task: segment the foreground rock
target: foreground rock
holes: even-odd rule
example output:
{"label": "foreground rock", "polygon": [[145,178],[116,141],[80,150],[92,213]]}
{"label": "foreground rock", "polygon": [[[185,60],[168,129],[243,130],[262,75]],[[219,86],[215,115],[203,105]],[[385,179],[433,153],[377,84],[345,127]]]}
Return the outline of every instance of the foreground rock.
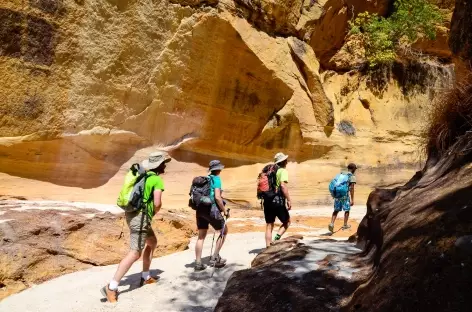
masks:
{"label": "foreground rock", "polygon": [[360,242],[365,243],[365,250],[376,269],[372,277],[362,288],[358,290],[346,309],[350,311],[470,311],[469,303],[465,299],[471,292],[464,286],[468,283],[472,273],[472,259],[470,251],[470,239],[472,215],[472,200],[470,195],[472,191],[472,137],[468,121],[471,115],[470,95],[472,90],[470,86],[459,95],[449,94],[449,101],[460,101],[453,106],[454,112],[446,108],[447,118],[452,124],[443,124],[444,128],[437,128],[443,135],[431,137],[429,148],[430,157],[424,169],[420,172],[405,186],[391,190],[377,190],[371,194],[368,204],[368,213],[361,223],[358,232]]}
{"label": "foreground rock", "polygon": [[[0,299],[34,285],[64,274],[93,267],[118,263],[128,250],[129,234],[123,214],[116,215],[92,209],[76,209],[66,204],[56,206],[48,205],[25,208],[19,201],[0,201]],[[153,221],[153,226],[158,236],[158,245],[154,256],[160,256],[186,249],[190,238],[194,233],[193,221],[169,212],[163,212]]]}
{"label": "foreground rock", "polygon": [[224,292],[215,308],[216,312],[231,311],[301,311],[337,311],[339,305],[343,299],[349,296],[360,282],[352,275],[360,270],[353,267],[350,256],[359,251],[351,243],[322,240],[303,241],[300,236],[293,236],[282,240],[264,251],[253,260],[250,269],[235,272],[228,282]]}

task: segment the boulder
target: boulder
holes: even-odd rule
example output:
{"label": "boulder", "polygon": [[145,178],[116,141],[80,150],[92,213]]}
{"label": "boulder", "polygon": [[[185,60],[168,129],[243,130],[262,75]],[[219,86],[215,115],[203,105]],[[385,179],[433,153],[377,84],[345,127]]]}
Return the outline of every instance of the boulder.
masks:
{"label": "boulder", "polygon": [[253,260],[251,268],[233,273],[227,283],[226,287],[215,308],[216,312],[231,311],[267,311],[268,307],[273,311],[326,311],[339,309],[342,301],[358,286],[358,279],[352,274],[359,270],[345,267],[350,254],[357,251],[351,244],[343,242],[315,240],[310,241],[301,240],[301,237],[288,237],[263,251]]}

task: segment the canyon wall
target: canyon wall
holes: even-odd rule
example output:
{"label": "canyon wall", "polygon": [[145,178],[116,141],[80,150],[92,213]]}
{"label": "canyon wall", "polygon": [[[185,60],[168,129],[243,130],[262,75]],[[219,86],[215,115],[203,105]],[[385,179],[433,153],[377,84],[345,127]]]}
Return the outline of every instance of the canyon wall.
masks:
{"label": "canyon wall", "polygon": [[[359,68],[363,60],[356,56],[356,40],[348,35],[348,21],[356,14],[367,11],[384,15],[389,13],[390,1],[290,0],[93,0],[15,0],[0,4],[0,21],[4,26],[0,32],[0,112],[0,195],[113,203],[126,169],[130,163],[142,159],[154,148],[168,149],[176,161],[168,167],[168,202],[185,205],[187,186],[193,175],[203,173],[208,160],[219,156],[229,168],[223,174],[228,196],[251,204],[254,200],[254,180],[263,163],[270,161],[276,152],[283,151],[291,156],[290,170],[295,202],[301,205],[330,202],[326,187],[330,178],[343,166],[352,161],[360,164],[359,177],[360,202],[364,201],[373,186],[400,184],[418,168],[421,153],[417,147],[425,117],[432,100],[454,81],[454,72],[447,43],[448,27],[447,17],[436,41],[419,40],[416,49],[428,57],[411,60],[400,60],[390,69],[368,76]],[[445,1],[434,1],[447,12],[452,12],[453,5]]]}

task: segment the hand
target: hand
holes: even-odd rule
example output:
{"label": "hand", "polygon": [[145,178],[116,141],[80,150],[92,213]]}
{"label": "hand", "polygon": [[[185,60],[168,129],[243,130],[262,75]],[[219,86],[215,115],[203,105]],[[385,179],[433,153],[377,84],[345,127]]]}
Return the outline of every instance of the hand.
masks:
{"label": "hand", "polygon": [[354,201],[351,201],[350,206],[354,206]]}
{"label": "hand", "polygon": [[230,210],[228,209],[223,212],[223,213],[226,218],[229,218],[230,214]]}
{"label": "hand", "polygon": [[289,200],[287,200],[287,209],[290,210],[291,210],[292,204],[291,206],[291,201]]}

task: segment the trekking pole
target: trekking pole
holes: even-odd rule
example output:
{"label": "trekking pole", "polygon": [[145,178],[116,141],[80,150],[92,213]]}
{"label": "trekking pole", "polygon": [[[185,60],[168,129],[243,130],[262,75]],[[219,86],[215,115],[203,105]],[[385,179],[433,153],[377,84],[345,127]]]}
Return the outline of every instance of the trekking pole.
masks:
{"label": "trekking pole", "polygon": [[214,242],[216,231],[214,231],[213,239],[211,249],[210,256],[210,260],[212,256]]}
{"label": "trekking pole", "polygon": [[[230,214],[230,209],[228,209],[227,212],[227,216],[225,216],[225,221],[219,237],[219,239],[220,237],[223,241],[224,235],[226,224]],[[216,261],[211,275],[212,278],[216,270]],[[210,259],[211,257],[213,255],[210,255]],[[213,246],[212,247],[213,249]]]}

